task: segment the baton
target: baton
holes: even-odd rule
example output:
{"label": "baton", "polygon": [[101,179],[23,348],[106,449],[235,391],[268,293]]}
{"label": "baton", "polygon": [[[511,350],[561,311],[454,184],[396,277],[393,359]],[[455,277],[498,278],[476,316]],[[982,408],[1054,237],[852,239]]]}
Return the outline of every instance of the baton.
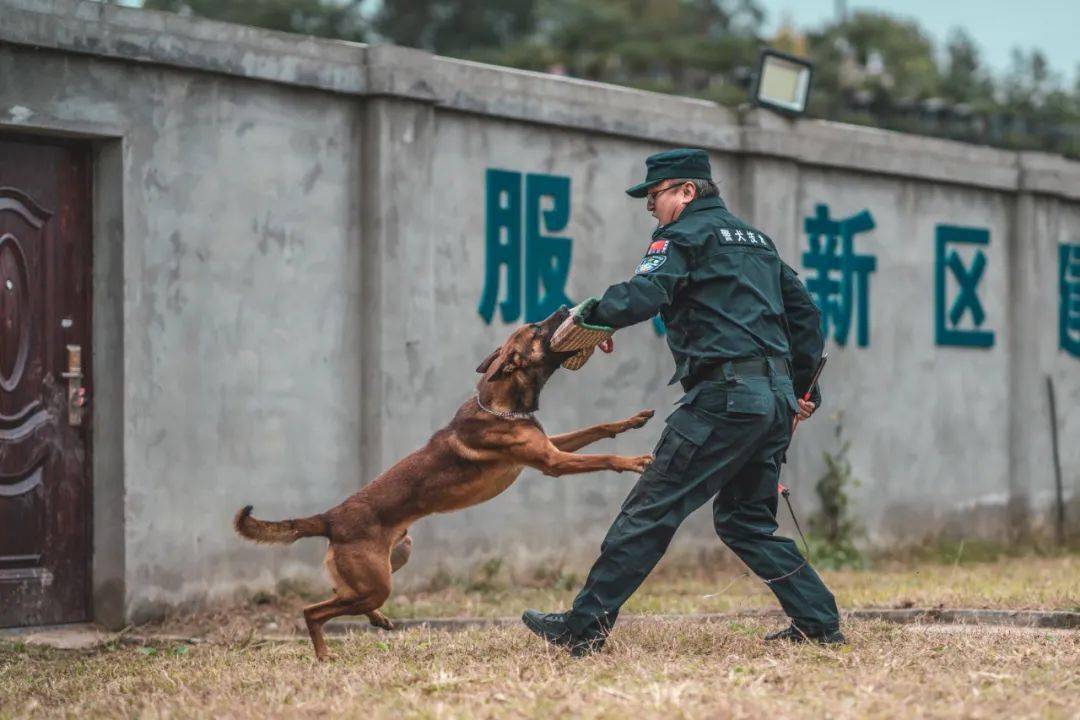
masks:
{"label": "baton", "polygon": [[[816,386],[828,358],[828,353],[823,353],[816,367],[807,390],[802,397],[803,400],[809,400],[815,386]],[[789,493],[789,489],[781,483],[778,482],[778,491],[786,498]],[[793,435],[799,422],[798,414],[793,418],[792,433]]]}
{"label": "baton", "polygon": [[[778,492],[784,499],[789,509],[789,512],[803,542],[805,553],[807,560],[794,571],[788,574],[793,574],[804,566],[808,560],[810,555],[809,548],[791,504],[790,499],[790,489],[778,481],[777,486]],[[827,353],[823,353],[816,367],[807,390],[802,397],[803,400],[809,400],[812,392],[818,381],[828,358]],[[799,419],[797,415],[793,420],[792,435],[799,424]],[[782,579],[788,575],[775,579]]]}
{"label": "baton", "polygon": [[[802,400],[809,401],[813,390],[817,384],[828,358],[828,354],[824,353],[821,357],[816,367],[807,390],[803,395]],[[800,421],[797,414],[793,421],[792,434]]]}
{"label": "baton", "polygon": [[817,384],[828,358],[828,353],[823,353],[817,365],[808,388],[803,397],[804,400],[809,400],[813,389]]}

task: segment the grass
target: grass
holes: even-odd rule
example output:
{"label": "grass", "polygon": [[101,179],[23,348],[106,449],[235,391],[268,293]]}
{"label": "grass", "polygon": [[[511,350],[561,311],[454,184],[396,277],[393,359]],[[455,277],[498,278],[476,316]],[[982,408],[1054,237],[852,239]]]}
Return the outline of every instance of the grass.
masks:
{"label": "grass", "polygon": [[[1068,555],[1052,558],[1011,558],[991,563],[961,564],[919,563],[884,563],[870,571],[848,570],[820,572],[842,607],[958,607],[1032,609],[1080,609],[1080,555]],[[626,613],[714,613],[776,607],[775,598],[764,584],[739,569],[714,575],[680,572],[676,567],[651,576],[627,604]],[[565,588],[533,588],[508,582],[491,584],[485,592],[469,592],[467,583],[454,584],[442,590],[392,596],[386,607],[388,616],[404,618],[470,616],[490,617],[519,614],[524,607],[563,609],[571,602],[581,584],[580,580]]]}
{"label": "grass", "polygon": [[[821,573],[842,609],[874,607],[896,608],[913,607],[1080,610],[1080,554],[1065,554],[1054,557],[1006,557],[993,562],[880,562],[871,570],[825,571]],[[445,578],[436,589],[393,594],[384,609],[391,619],[518,616],[526,607],[558,611],[569,606],[581,583],[581,578],[563,575],[543,580],[511,578],[505,570],[491,573],[491,563],[481,564],[480,577]],[[624,612],[638,614],[717,613],[777,608],[776,600],[764,584],[735,568],[713,574],[689,571],[684,567],[670,564],[659,568],[628,602]],[[306,634],[299,610],[312,599],[322,599],[325,589],[313,595],[301,588],[283,587],[280,594],[260,594],[239,610],[234,606],[188,614],[180,613],[147,627],[143,631],[234,639],[256,631],[273,634]]]}
{"label": "grass", "polygon": [[577,661],[516,627],[448,633],[419,629],[384,635],[358,634],[331,643],[339,659],[325,666],[314,662],[307,642],[115,646],[87,652],[64,651],[0,643],[0,717],[294,717],[543,718],[838,717],[1074,717],[1080,686],[1080,633],[989,629],[946,632],[939,628],[852,621],[846,628],[851,644],[841,648],[763,644],[759,637],[768,627],[759,620],[705,623],[649,621],[618,626],[603,654]]}
{"label": "grass", "polygon": [[[1075,698],[1080,696],[1080,631],[910,626],[851,620],[843,628],[852,644],[841,648],[763,644],[760,636],[778,625],[776,619],[748,618],[701,623],[653,619],[620,623],[602,654],[579,661],[549,647],[517,625],[449,633],[420,628],[394,633],[358,633],[330,640],[338,661],[328,665],[316,664],[305,633],[292,642],[269,642],[261,637],[302,631],[298,609],[305,603],[298,588],[257,597],[241,605],[173,617],[136,630],[152,639],[142,646],[115,642],[93,651],[66,651],[0,641],[0,717],[236,717],[490,718],[813,717],[1077,717]],[[992,562],[879,562],[873,570],[823,572],[843,608],[928,606],[1080,610],[1080,556],[1066,554],[1055,557],[1002,557]],[[581,580],[559,573],[542,580],[514,578],[499,564],[487,562],[468,578],[445,578],[438,589],[394,597],[388,608],[392,618],[517,615],[525,607],[566,608]],[[769,590],[734,569],[708,576],[673,564],[658,569],[629,603],[626,614],[718,612],[776,607]],[[165,634],[200,635],[196,644],[172,641]]]}

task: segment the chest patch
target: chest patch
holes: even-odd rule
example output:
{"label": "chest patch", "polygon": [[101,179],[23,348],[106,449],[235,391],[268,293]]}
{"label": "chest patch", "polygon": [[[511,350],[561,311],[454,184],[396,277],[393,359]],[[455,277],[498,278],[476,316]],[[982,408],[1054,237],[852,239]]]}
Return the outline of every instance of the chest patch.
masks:
{"label": "chest patch", "polygon": [[641,260],[634,274],[642,274],[650,272],[662,266],[667,261],[667,254],[648,254]]}
{"label": "chest patch", "polygon": [[722,242],[726,244],[732,243],[768,247],[768,243],[763,235],[747,230],[722,228],[720,232],[722,236]]}

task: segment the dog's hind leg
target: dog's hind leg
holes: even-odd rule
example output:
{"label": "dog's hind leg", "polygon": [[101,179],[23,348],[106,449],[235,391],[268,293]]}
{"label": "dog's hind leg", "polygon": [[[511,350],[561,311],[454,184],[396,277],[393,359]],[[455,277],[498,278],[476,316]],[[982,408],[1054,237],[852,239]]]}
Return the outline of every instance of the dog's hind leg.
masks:
{"label": "dog's hind leg", "polygon": [[375,610],[366,614],[367,616],[371,624],[371,625],[390,631],[395,629],[394,623],[379,610]]}
{"label": "dog's hind leg", "polygon": [[394,546],[391,551],[390,556],[391,572],[395,572],[407,563],[411,555],[412,545],[412,537],[408,535],[407,530],[403,536]]}
{"label": "dog's hind leg", "polygon": [[[412,547],[412,539],[406,530],[402,537],[393,547],[390,552],[390,558],[391,572],[395,572],[403,566],[410,558]],[[366,614],[372,625],[387,630],[394,630],[394,625],[392,621],[379,611],[377,610]]]}
{"label": "dog's hind leg", "polygon": [[313,644],[316,657],[320,662],[330,660],[334,657],[330,652],[326,644],[322,628],[325,623],[332,618],[347,614],[359,614],[351,611],[358,599],[354,597],[344,597],[339,596],[305,607],[303,611],[306,625]]}
{"label": "dog's hind leg", "polygon": [[304,608],[304,616],[317,658],[324,661],[331,658],[323,633],[323,625],[331,619],[344,615],[368,615],[374,624],[377,618],[388,621],[378,610],[389,596],[391,586],[390,575],[389,550],[385,545],[376,541],[364,541],[345,545],[335,544],[327,565],[332,563],[337,597]]}

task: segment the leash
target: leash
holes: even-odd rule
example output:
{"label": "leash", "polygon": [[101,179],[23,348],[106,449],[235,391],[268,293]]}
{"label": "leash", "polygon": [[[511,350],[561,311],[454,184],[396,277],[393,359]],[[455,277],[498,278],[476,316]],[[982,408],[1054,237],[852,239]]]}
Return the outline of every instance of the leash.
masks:
{"label": "leash", "polygon": [[[808,563],[810,559],[810,548],[801,527],[790,501],[790,489],[778,481],[777,486],[778,492],[783,498],[802,541],[804,550],[804,562],[795,570],[788,574],[772,580],[765,580],[766,583],[774,582],[795,573]],[[817,383],[828,359],[828,354],[823,354],[816,367],[809,385],[802,398],[805,401],[809,401],[813,390]],[[793,419],[792,437],[799,424],[798,415]]]}
{"label": "leash", "polygon": [[[785,579],[797,573],[810,563],[810,553],[808,544],[789,500],[790,492],[786,486],[778,482],[778,491],[784,499],[804,546],[804,555],[803,562],[789,572],[774,578],[763,578],[758,576],[761,581],[768,585]],[[750,571],[745,571],[737,575],[726,585],[717,592],[703,596],[703,600],[721,595],[737,581],[745,577],[752,577]]]}
{"label": "leash", "polygon": [[783,498],[788,508],[791,517],[795,525],[803,544],[805,560],[804,563],[809,562],[810,556],[810,551],[809,546],[790,501],[790,489],[778,482],[778,491]]}
{"label": "leash", "polygon": [[[804,546],[804,557],[802,562],[794,569],[782,575],[772,578],[757,577],[767,585],[784,580],[796,574],[810,563],[810,552],[808,544],[790,502],[790,489],[778,482],[778,493],[783,497]],[[752,577],[750,571],[744,571],[736,576],[726,585],[715,593],[704,595],[702,599],[708,599],[721,595],[737,581],[745,577]]]}

